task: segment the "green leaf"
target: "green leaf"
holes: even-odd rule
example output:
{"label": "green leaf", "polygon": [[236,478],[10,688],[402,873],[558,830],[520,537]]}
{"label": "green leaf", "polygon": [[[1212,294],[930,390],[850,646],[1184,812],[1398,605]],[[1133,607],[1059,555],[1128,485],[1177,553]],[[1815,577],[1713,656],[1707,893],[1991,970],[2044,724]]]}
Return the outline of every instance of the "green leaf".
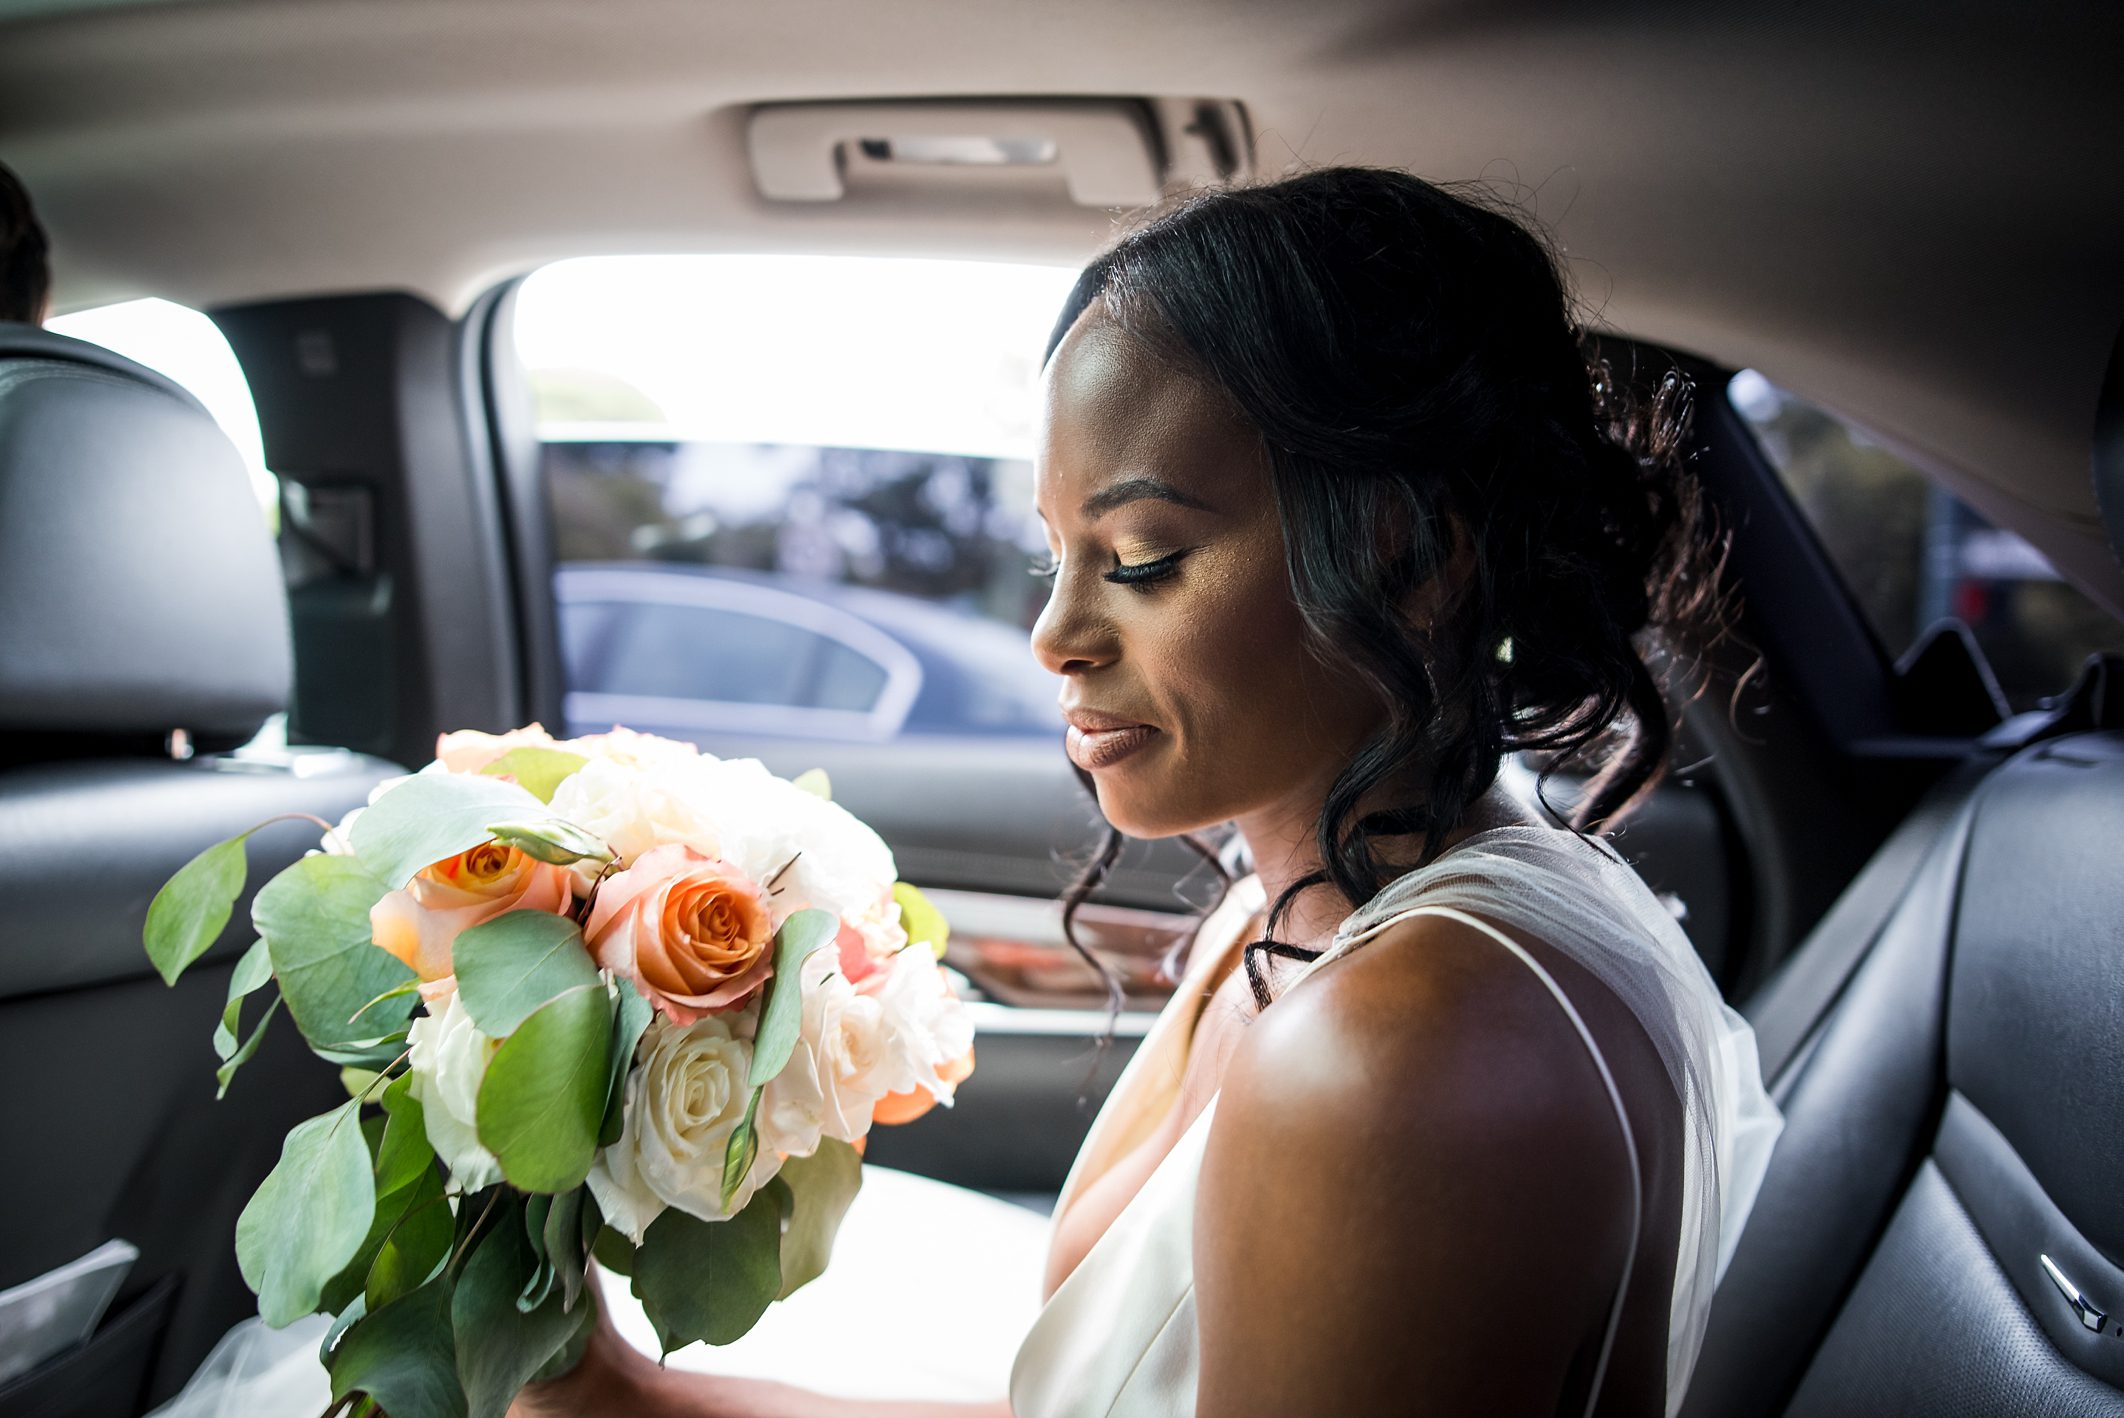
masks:
{"label": "green leaf", "polygon": [[526,1017],[567,990],[600,982],[599,970],[585,946],[580,926],[568,918],[546,911],[514,910],[461,933],[450,947],[459,996],[477,1029],[491,1038],[503,1038],[513,1033]]}
{"label": "green leaf", "polygon": [[601,982],[567,991],[529,1015],[495,1052],[479,1089],[476,1105],[478,1139],[498,1158],[504,1177],[520,1190],[553,1193],[572,1189],[583,1183],[595,1154],[604,1109],[612,1036],[613,1003]]}
{"label": "green leaf", "polygon": [[167,984],[174,984],[186,968],[210,948],[227,924],[246,877],[245,844],[249,831],[207,847],[179,869],[158,891],[149,906],[143,929],[143,943],[149,958]]}
{"label": "green leaf", "polygon": [[635,1253],[632,1292],[642,1300],[665,1354],[697,1341],[726,1345],[747,1334],[780,1290],[779,1244],[782,1220],[790,1195],[777,1178],[757,1193],[743,1211],[726,1220],[708,1223],[674,1207],[666,1209],[647,1230],[642,1247]]}
{"label": "green leaf", "polygon": [[263,940],[257,940],[239,959],[230,979],[224,1010],[213,1036],[213,1044],[218,1058],[227,1061],[237,1050],[237,1030],[243,1000],[271,979],[272,970],[269,952]]}
{"label": "green leaf", "polygon": [[217,1086],[216,1101],[224,1097],[236,1072],[255,1054],[270,1022],[281,1006],[281,999],[276,997],[260,1017],[250,1034],[216,1071]]}
{"label": "green leaf", "polygon": [[357,1021],[372,1008],[390,1001],[412,993],[418,989],[420,982],[416,979],[403,982],[380,994],[361,1006],[349,1019],[350,1024]]}
{"label": "green leaf", "polygon": [[331,1354],[332,1395],[335,1405],[354,1393],[366,1394],[395,1418],[465,1418],[468,1409],[459,1377],[452,1321],[453,1286],[449,1275],[443,1275],[364,1316],[349,1328]]}
{"label": "green leaf", "polygon": [[269,948],[273,969],[298,1028],[319,1052],[334,1047],[349,1051],[401,1028],[412,1012],[412,996],[399,997],[403,1007],[378,1005],[357,1025],[351,1016],[385,993],[415,978],[406,965],[374,945],[368,912],[385,893],[384,884],[352,857],[321,854],[299,859],[262,888],[253,904],[253,920]]}
{"label": "green leaf", "polygon": [[598,1306],[594,1301],[575,1310],[574,1331],[560,1349],[532,1376],[534,1381],[544,1381],[561,1377],[575,1369],[582,1359],[596,1326]]}
{"label": "green leaf", "polygon": [[357,817],[350,832],[352,848],[366,867],[390,889],[401,889],[418,871],[493,839],[490,822],[512,819],[534,824],[555,819],[545,805],[522,787],[494,777],[421,772],[389,789]]}
{"label": "green leaf", "polygon": [[489,824],[489,830],[495,841],[516,848],[536,860],[553,865],[567,865],[586,860],[604,863],[612,861],[615,855],[607,845],[593,834],[555,817],[540,822],[498,821]]}
{"label": "green leaf", "polygon": [[481,770],[483,775],[512,778],[541,802],[549,805],[559,784],[589,761],[583,756],[562,750],[532,746],[522,746],[509,751]]}
{"label": "green leaf", "polygon": [[728,1213],[733,1199],[756,1160],[759,1146],[756,1121],[764,1090],[755,1087],[750,1094],[745,1115],[728,1139],[720,1188],[721,1208]]}
{"label": "green leaf", "polygon": [[825,1137],[812,1157],[786,1157],[775,1177],[791,1191],[792,1207],[789,1224],[780,1244],[781,1286],[776,1299],[785,1299],[825,1271],[838,1229],[861,1184],[861,1157],[849,1143]]}
{"label": "green leaf", "polygon": [[358,1118],[359,1103],[352,1101],[300,1124],[287,1136],[279,1161],[244,1208],[237,1225],[236,1244],[241,1275],[260,1300],[260,1314],[268,1325],[278,1328],[317,1310],[322,1290],[354,1257],[368,1234],[376,1202],[369,1154]]}
{"label": "green leaf", "polygon": [[448,1204],[440,1172],[430,1167],[395,1199],[403,1210],[379,1244],[364,1279],[363,1299],[369,1307],[378,1308],[430,1281],[441,1269],[449,1256],[454,1238],[454,1218]]}
{"label": "green leaf", "polygon": [[583,1215],[586,1191],[580,1188],[555,1196],[544,1220],[540,1246],[563,1290],[563,1308],[573,1312],[583,1287],[585,1269]]}
{"label": "green leaf", "polygon": [[830,781],[826,771],[820,768],[813,768],[800,774],[791,781],[793,786],[828,801],[832,800]]}
{"label": "green leaf", "polygon": [[763,1087],[785,1067],[800,1032],[802,999],[798,970],[808,954],[835,939],[840,923],[832,913],[814,908],[797,912],[788,918],[775,936],[773,972],[764,989],[748,1083],[753,1088]]}
{"label": "green leaf", "polygon": [[467,1401],[468,1418],[501,1418],[522,1386],[571,1339],[580,1321],[565,1312],[556,1295],[524,1313],[516,1303],[538,1268],[528,1240],[523,1215],[506,1199],[459,1275],[451,1308],[459,1375]]}
{"label": "green leaf", "polygon": [[638,1043],[653,1015],[653,1008],[640,994],[631,981],[619,976],[613,981],[618,999],[614,1019],[614,1035],[605,1108],[598,1138],[599,1147],[610,1146],[618,1141],[623,1131],[626,1081],[634,1063]]}
{"label": "green leaf", "polygon": [[592,1244],[592,1256],[603,1268],[623,1276],[632,1276],[637,1250],[624,1234],[610,1226],[601,1226]]}
{"label": "green leaf", "polygon": [[525,1198],[524,1225],[534,1261],[534,1272],[515,1302],[519,1312],[529,1313],[540,1305],[552,1291],[556,1278],[555,1271],[545,1250],[545,1228],[554,1199],[549,1196],[536,1194]]}
{"label": "green leaf", "polygon": [[894,883],[893,898],[901,906],[901,924],[911,943],[928,943],[937,959],[944,958],[950,929],[946,919],[919,889],[906,881]]}
{"label": "green leaf", "polygon": [[411,1183],[436,1160],[436,1155],[427,1138],[422,1104],[411,1092],[412,1074],[406,1073],[393,1080],[385,1087],[379,1100],[387,1119],[377,1153],[375,1168],[377,1193],[381,1196],[395,1192]]}

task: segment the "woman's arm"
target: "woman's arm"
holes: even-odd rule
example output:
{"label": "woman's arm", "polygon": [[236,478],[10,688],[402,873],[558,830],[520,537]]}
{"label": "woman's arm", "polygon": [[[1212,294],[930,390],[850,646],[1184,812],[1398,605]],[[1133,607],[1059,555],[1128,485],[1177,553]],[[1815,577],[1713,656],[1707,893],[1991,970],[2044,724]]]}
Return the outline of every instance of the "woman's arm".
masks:
{"label": "woman's arm", "polygon": [[1321,1413],[1553,1415],[1590,1341],[1597,1344],[1628,1247],[1629,1170],[1609,1098],[1573,1027],[1532,974],[1487,937],[1448,919],[1413,920],[1321,974],[1260,1018],[1232,1057],[1206,1147],[1196,1207],[1194,1266],[1201,1351],[1198,1412],[1216,1418]]}
{"label": "woman's arm", "polygon": [[889,1401],[840,1398],[769,1380],[691,1372],[663,1367],[633,1347],[618,1333],[602,1309],[580,1365],[565,1377],[528,1387],[511,1407],[509,1418],[748,1418],[1010,1418],[1009,1402]]}

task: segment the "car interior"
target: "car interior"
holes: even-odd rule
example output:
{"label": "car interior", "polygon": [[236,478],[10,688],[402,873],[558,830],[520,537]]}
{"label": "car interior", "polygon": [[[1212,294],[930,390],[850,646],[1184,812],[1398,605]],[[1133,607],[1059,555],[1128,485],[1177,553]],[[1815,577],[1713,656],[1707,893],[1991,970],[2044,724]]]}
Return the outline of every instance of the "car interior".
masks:
{"label": "car interior", "polygon": [[[822,434],[800,477],[833,528],[862,512],[884,552],[805,562],[785,503],[680,505],[685,480],[788,478],[778,436],[643,432],[632,408],[581,435],[518,331],[543,270],[593,258],[784,259],[777,300],[898,262],[1037,269],[1054,292],[1138,210],[1188,188],[1358,161],[1481,186],[1552,232],[1601,353],[1623,381],[1694,384],[1690,460],[1729,539],[1735,632],[1674,670],[1672,772],[1612,840],[1675,912],[1729,1002],[1751,1021],[1786,1128],[1713,1308],[1685,1414],[2124,1414],[2124,264],[2124,187],[2107,178],[2124,125],[2124,13],[2046,4],[1975,18],[1928,8],[1326,2],[674,6],[646,0],[22,0],[0,11],[0,158],[35,196],[57,273],[51,327],[0,323],[0,1065],[0,1293],[122,1237],[140,1254],[91,1338],[0,1384],[0,1414],[140,1414],[167,1400],[253,1303],[228,1240],[288,1127],[345,1099],[339,1076],[282,1026],[218,1102],[204,1047],[250,934],[247,897],[202,962],[169,990],[140,949],[155,889],[203,846],[280,814],[335,821],[457,728],[591,730],[618,718],[792,775],[819,767],[954,925],[948,964],[976,1016],[980,1066],[951,1107],[873,1135],[865,1160],[1048,1208],[1101,1100],[1173,984],[1160,964],[1217,895],[1217,871],[1175,842],[1131,844],[1076,921],[1123,987],[1113,1001],[1065,944],[1057,899],[1094,841],[1094,812],[1059,745],[987,647],[1026,625],[1011,500],[1028,476],[1021,442],[909,443]],[[788,700],[593,679],[563,621],[625,604],[704,606],[723,618],[671,655],[711,655],[748,615],[830,640]],[[255,410],[254,453],[186,382],[89,334],[91,314],[150,298],[202,314]],[[771,362],[730,303],[694,306],[673,340]],[[249,840],[253,885],[315,844],[315,828],[283,820]],[[608,542],[570,541],[578,493],[630,508]],[[875,379],[948,411],[965,387],[882,366]],[[1044,323],[1020,331],[1011,388],[1032,388]],[[800,391],[814,405],[864,397],[862,370]],[[942,526],[971,571],[921,562]],[[688,439],[754,451],[686,465]],[[951,718],[993,680],[993,718]],[[957,636],[938,606],[987,617]],[[923,307],[947,339],[964,313]]]}

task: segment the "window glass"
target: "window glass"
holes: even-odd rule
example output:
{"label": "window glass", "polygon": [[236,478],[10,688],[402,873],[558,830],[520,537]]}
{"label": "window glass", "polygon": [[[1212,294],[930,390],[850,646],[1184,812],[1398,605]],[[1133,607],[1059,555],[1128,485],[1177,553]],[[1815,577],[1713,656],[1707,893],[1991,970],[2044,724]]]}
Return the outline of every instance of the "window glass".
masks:
{"label": "window glass", "polygon": [[265,467],[259,423],[252,397],[236,356],[218,327],[202,312],[161,299],[142,299],[77,312],[48,320],[47,327],[55,333],[98,344],[170,378],[198,398],[235,445],[244,462],[264,510],[278,529],[278,483]]}
{"label": "window glass", "polygon": [[[630,619],[597,671],[591,648],[571,647],[566,672],[575,691],[654,681],[662,694],[862,711],[878,704],[903,656],[923,687],[905,718],[906,733],[1057,734],[1056,685],[1033,660],[1025,635],[1044,602],[1045,585],[1025,572],[1044,544],[1032,507],[1030,459],[1041,349],[1076,273],[1068,268],[957,261],[759,256],[598,258],[560,263],[533,274],[518,292],[515,338],[536,402],[543,471],[561,566],[616,563],[814,603],[819,619],[791,612],[792,626],[859,620],[864,634],[819,636],[799,674],[787,654],[770,666],[763,636],[734,624],[694,622],[682,657],[657,635],[679,633],[679,620]],[[742,662],[743,692],[708,692]],[[792,720],[793,732],[820,733],[814,721]]]}
{"label": "window glass", "polygon": [[609,642],[602,667],[592,684],[574,686],[606,693],[740,703],[795,705],[802,702],[802,687],[816,657],[818,637],[807,630],[764,617],[716,609],[638,602],[606,606]]}
{"label": "window glass", "polygon": [[1969,626],[2013,708],[2024,709],[2069,686],[2090,653],[2124,650],[2124,627],[2060,577],[2040,551],[2015,534],[1996,526],[1859,430],[1747,369],[1734,377],[1727,392],[1813,529],[1887,653],[1899,657],[1938,619],[1956,617]]}

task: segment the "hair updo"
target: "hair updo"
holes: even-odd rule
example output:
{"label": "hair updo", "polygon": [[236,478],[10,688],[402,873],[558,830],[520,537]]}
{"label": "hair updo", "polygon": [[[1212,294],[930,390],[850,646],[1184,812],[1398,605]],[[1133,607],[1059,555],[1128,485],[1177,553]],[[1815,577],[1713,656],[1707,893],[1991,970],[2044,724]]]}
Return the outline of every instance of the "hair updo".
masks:
{"label": "hair updo", "polygon": [[[1288,578],[1314,654],[1351,669],[1379,695],[1386,717],[1332,784],[1316,832],[1320,869],[1290,885],[1270,910],[1268,939],[1249,946],[1244,961],[1259,1004],[1270,1002],[1255,955],[1313,956],[1273,938],[1299,892],[1326,885],[1359,907],[1408,866],[1382,858],[1382,837],[1422,833],[1424,863],[1494,781],[1504,754],[1526,751],[1592,776],[1569,819],[1582,832],[1612,824],[1660,778],[1671,739],[1667,706],[1645,655],[1655,637],[1670,645],[1715,637],[1725,609],[1715,545],[1694,478],[1680,462],[1691,390],[1677,373],[1638,401],[1590,348],[1549,245],[1478,193],[1448,190],[1399,171],[1335,166],[1264,185],[1203,190],[1151,212],[1083,272],[1048,344],[1048,356],[1094,301],[1114,323],[1218,389],[1263,438],[1285,537]],[[1072,917],[1118,856],[1122,837],[1113,828],[1065,901],[1065,932],[1122,1003],[1117,980],[1076,941]],[[1413,625],[1401,609],[1452,561],[1463,583],[1432,625]],[[1414,783],[1410,802],[1360,815],[1360,807],[1382,783]]]}

